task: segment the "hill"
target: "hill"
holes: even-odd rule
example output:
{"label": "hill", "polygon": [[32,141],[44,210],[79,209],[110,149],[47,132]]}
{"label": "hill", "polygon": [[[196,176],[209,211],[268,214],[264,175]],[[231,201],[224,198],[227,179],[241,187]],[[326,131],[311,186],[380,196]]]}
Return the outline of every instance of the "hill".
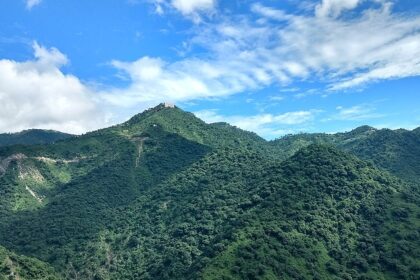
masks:
{"label": "hill", "polygon": [[[267,142],[256,135],[222,123],[208,125],[188,112],[160,105],[133,117],[125,123],[47,145],[0,147],[0,244],[6,248],[8,253],[38,259],[58,273],[59,279],[414,279],[420,271],[418,233],[420,200],[418,187],[390,174],[373,161],[367,161],[341,150],[340,145],[322,140],[319,144],[298,144],[294,140],[287,144],[280,141]],[[366,132],[357,131],[348,139],[353,139]],[[392,139],[384,137],[384,142],[389,143]],[[346,144],[356,150],[358,145]],[[293,145],[295,151],[287,150]],[[403,142],[411,145],[416,142]]]}
{"label": "hill", "polygon": [[280,150],[284,158],[286,158],[292,155],[301,148],[313,144],[326,144],[333,145],[340,149],[351,153],[362,159],[373,161],[378,167],[388,170],[395,175],[407,180],[420,182],[420,148],[420,137],[419,128],[411,131],[401,129],[397,130],[383,129],[378,130],[368,126],[363,126],[346,133],[328,134],[317,133],[313,134],[305,134],[289,135],[273,141],[269,144],[274,148]]}
{"label": "hill", "polygon": [[68,138],[75,136],[73,135],[64,133],[56,131],[49,130],[33,129],[26,130],[16,133],[8,133],[0,134],[0,146],[17,145],[17,144],[24,145],[47,144],[51,143]]}
{"label": "hill", "polygon": [[210,279],[408,279],[414,279],[418,273],[419,242],[416,240],[418,219],[418,195],[413,195],[410,189],[393,177],[354,157],[330,147],[319,145],[312,145],[297,152],[294,156],[280,164],[266,168],[259,183],[261,187],[256,193],[261,199],[259,205],[250,211],[242,228],[236,233],[235,238],[211,263],[204,271],[205,278]]}

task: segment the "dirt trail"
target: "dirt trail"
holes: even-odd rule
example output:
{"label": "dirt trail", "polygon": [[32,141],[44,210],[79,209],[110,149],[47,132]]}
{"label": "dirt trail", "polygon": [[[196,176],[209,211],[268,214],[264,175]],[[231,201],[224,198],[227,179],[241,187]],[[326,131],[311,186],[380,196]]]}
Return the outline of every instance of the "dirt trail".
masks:
{"label": "dirt trail", "polygon": [[144,139],[140,139],[140,140],[137,144],[137,149],[138,151],[135,162],[135,167],[137,168],[139,165],[140,157],[143,151]]}
{"label": "dirt trail", "polygon": [[131,140],[136,144],[137,148],[137,153],[135,161],[135,167],[137,168],[139,166],[141,154],[143,153],[144,147],[144,142],[150,138],[147,137],[136,137]]}
{"label": "dirt trail", "polygon": [[80,159],[85,159],[86,157],[75,158],[70,160],[60,159],[54,159],[46,157],[34,157],[34,159],[48,163],[76,163],[80,161]]}
{"label": "dirt trail", "polygon": [[20,280],[20,277],[16,270],[16,268],[13,262],[10,258],[11,257],[7,257],[6,262],[6,264],[10,270],[9,278],[12,279],[16,280]]}
{"label": "dirt trail", "polygon": [[26,185],[26,190],[40,203],[42,203],[42,198],[39,196],[31,189],[27,186]]}

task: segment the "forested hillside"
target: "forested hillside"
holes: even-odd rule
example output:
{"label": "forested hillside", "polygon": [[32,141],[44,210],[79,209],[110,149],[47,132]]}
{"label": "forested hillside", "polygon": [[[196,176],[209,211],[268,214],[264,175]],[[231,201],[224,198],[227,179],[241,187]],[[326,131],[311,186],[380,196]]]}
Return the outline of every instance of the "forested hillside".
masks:
{"label": "forested hillside", "polygon": [[133,117],[125,123],[47,145],[25,146],[11,146],[0,148],[0,245],[8,249],[0,249],[0,279],[31,279],[28,275],[41,275],[32,279],[113,279],[418,279],[420,269],[419,218],[418,157],[420,135],[418,131],[388,131],[362,127],[351,132],[333,135],[318,134],[289,136],[269,143],[258,136],[223,123],[207,124],[190,113],[160,105]]}
{"label": "forested hillside", "polygon": [[51,130],[31,129],[32,130],[27,130],[17,133],[8,133],[0,134],[0,146],[17,145],[15,144],[27,145],[46,144],[51,143],[68,138],[73,137],[73,135]]}
{"label": "forested hillside", "polygon": [[346,133],[328,134],[299,134],[286,136],[271,142],[270,145],[276,149],[281,150],[284,157],[292,155],[301,148],[313,144],[326,144],[333,145],[340,149],[351,153],[362,159],[373,161],[378,167],[383,168],[404,179],[419,182],[420,178],[420,128],[410,131],[402,129],[397,130],[383,129],[378,130],[368,126],[363,126]]}
{"label": "forested hillside", "polygon": [[60,278],[54,271],[50,266],[36,259],[18,255],[8,251],[4,248],[0,246],[0,279],[3,280],[15,279],[28,280],[36,279],[43,280],[55,280]]}

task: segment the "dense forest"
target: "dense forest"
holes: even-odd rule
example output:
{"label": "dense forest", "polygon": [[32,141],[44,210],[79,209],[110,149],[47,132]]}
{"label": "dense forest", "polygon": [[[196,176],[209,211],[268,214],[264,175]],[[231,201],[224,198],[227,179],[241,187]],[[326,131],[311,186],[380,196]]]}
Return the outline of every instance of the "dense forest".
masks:
{"label": "dense forest", "polygon": [[54,271],[50,266],[36,259],[18,255],[10,252],[5,249],[6,248],[0,246],[0,280],[16,279],[27,280],[35,279],[56,280],[60,278]]}
{"label": "dense forest", "polygon": [[68,138],[73,137],[73,135],[56,131],[49,130],[33,129],[25,130],[18,133],[10,133],[0,134],[0,147],[2,146],[15,145],[19,144],[26,145],[47,144],[51,143]]}
{"label": "dense forest", "polygon": [[125,123],[79,136],[51,141],[42,145],[11,145],[0,148],[0,279],[420,279],[420,130],[379,130],[365,126],[346,133],[289,135],[273,141],[267,141],[254,134],[223,123],[207,124],[190,113],[160,105],[135,116]]}

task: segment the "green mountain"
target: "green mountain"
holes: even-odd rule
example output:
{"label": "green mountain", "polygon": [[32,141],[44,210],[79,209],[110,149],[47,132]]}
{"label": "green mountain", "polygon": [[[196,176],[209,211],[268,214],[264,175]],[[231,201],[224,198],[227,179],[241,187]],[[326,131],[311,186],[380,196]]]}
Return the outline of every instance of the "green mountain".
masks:
{"label": "green mountain", "polygon": [[47,144],[51,143],[71,137],[73,137],[73,135],[51,130],[31,129],[30,130],[26,130],[16,133],[8,133],[0,134],[0,146],[17,145],[17,144],[26,145]]}
{"label": "green mountain", "polygon": [[346,133],[328,134],[305,134],[289,135],[271,142],[270,144],[273,148],[281,150],[285,157],[292,155],[301,148],[313,144],[326,144],[333,145],[342,150],[353,154],[362,159],[373,161],[377,166],[387,170],[395,175],[407,180],[420,182],[420,128],[410,131],[402,129],[395,130],[385,129],[378,130],[368,126],[363,126]]}
{"label": "green mountain", "polygon": [[256,194],[261,198],[259,205],[253,208],[247,216],[242,229],[237,232],[235,238],[211,263],[204,272],[208,279],[378,279],[414,279],[418,275],[419,253],[419,244],[416,239],[418,227],[418,196],[412,194],[411,189],[385,172],[378,170],[370,164],[330,147],[316,145],[312,145],[297,152],[294,156],[278,165],[266,168],[259,183],[261,187]]}
{"label": "green mountain", "polygon": [[[0,245],[7,248],[6,255],[21,256],[45,266],[38,266],[46,276],[55,271],[60,279],[416,279],[420,272],[419,232],[420,202],[418,185],[412,183],[410,173],[394,171],[390,165],[376,164],[374,154],[363,153],[366,157],[353,155],[340,149],[353,146],[353,154],[364,145],[332,142],[328,135],[309,135],[305,141],[289,137],[271,142],[224,123],[207,124],[194,116],[179,109],[160,105],[135,116],[125,123],[47,145],[0,147]],[[348,138],[369,139],[369,129],[361,128]],[[0,271],[0,278],[10,276],[10,266]],[[385,146],[394,144],[392,137],[381,138]],[[402,145],[413,145],[417,142],[398,141]],[[320,144],[311,144],[317,136]],[[389,171],[402,177],[395,177]]]}

